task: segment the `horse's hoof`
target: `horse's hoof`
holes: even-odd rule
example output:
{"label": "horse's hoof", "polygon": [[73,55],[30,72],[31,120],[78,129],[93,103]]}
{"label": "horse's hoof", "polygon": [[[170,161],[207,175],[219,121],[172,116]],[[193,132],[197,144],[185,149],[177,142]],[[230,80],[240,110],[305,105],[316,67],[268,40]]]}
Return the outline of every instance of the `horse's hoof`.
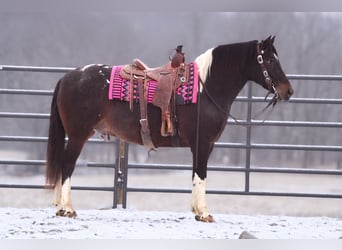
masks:
{"label": "horse's hoof", "polygon": [[61,209],[60,210],[56,212],[56,216],[66,217],[71,218],[76,218],[77,216],[76,212],[74,211],[70,212],[72,211],[68,211]]}
{"label": "horse's hoof", "polygon": [[197,215],[196,214],[195,219],[198,221],[209,223],[211,223],[215,222],[215,221],[213,217],[214,216],[209,215],[205,217]]}

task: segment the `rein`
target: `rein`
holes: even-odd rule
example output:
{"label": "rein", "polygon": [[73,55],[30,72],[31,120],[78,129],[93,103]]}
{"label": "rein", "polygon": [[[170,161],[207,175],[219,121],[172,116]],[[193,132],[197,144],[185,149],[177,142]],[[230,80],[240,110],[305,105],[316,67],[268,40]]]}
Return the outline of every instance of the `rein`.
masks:
{"label": "rein", "polygon": [[[199,81],[206,93],[212,103],[223,113],[232,119],[236,123],[242,125],[240,126],[244,126],[245,125],[241,124],[239,120],[231,114],[223,109],[214,99],[209,93],[202,80],[200,79]],[[273,100],[278,97],[276,96],[276,94],[270,101],[265,108],[264,108],[251,118],[252,119],[254,119],[261,115],[263,113],[272,105],[272,109],[275,105],[276,102],[278,102]],[[266,100],[269,95],[272,92],[270,92],[266,95],[264,100]],[[263,120],[264,123],[267,118],[267,117]],[[200,99],[198,96],[198,100],[200,100]],[[198,110],[197,112],[199,112]]]}
{"label": "rein", "polygon": [[209,93],[205,85],[202,80],[203,79],[199,79],[199,81],[208,97],[209,97],[210,101],[223,113],[229,116],[230,116],[230,113],[224,110],[214,99]]}

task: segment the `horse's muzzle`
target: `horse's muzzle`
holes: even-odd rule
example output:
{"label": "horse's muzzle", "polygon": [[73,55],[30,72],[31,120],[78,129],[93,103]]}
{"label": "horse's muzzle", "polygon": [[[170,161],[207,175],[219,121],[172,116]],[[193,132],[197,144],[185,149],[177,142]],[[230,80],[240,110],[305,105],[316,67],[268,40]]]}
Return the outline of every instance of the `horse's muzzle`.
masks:
{"label": "horse's muzzle", "polygon": [[294,93],[294,91],[292,87],[289,82],[284,82],[286,83],[279,83],[276,88],[276,90],[278,94],[278,99],[286,101],[290,99],[290,98]]}

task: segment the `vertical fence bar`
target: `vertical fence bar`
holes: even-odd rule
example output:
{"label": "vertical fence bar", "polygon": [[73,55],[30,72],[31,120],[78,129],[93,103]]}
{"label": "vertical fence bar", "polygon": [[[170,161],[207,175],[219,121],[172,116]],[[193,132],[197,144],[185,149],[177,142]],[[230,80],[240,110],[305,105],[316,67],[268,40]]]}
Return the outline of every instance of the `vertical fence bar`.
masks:
{"label": "vertical fence bar", "polygon": [[115,142],[116,148],[116,158],[114,170],[114,177],[113,194],[113,207],[111,208],[117,208],[118,200],[118,188],[119,182],[118,184],[119,176],[119,157],[120,153],[119,140],[116,140],[116,144]]}
{"label": "vertical fence bar", "polygon": [[117,208],[117,205],[122,205],[123,208],[126,208],[127,192],[127,174],[128,152],[128,143],[122,140],[117,140],[117,153],[116,166],[114,172],[114,181],[113,208]]}
{"label": "vertical fence bar", "polygon": [[251,82],[248,82],[247,87],[247,95],[248,99],[247,106],[247,116],[246,120],[248,124],[247,123],[246,134],[246,155],[245,164],[246,168],[245,173],[245,192],[249,192],[250,190],[250,176],[251,156],[251,137],[252,129],[251,125],[252,117],[252,86]]}
{"label": "vertical fence bar", "polygon": [[123,183],[122,184],[122,207],[125,208],[126,208],[127,202],[127,188],[128,170],[128,148],[129,144],[126,142],[124,142],[123,149],[124,151],[121,165],[121,170],[123,174],[122,179]]}

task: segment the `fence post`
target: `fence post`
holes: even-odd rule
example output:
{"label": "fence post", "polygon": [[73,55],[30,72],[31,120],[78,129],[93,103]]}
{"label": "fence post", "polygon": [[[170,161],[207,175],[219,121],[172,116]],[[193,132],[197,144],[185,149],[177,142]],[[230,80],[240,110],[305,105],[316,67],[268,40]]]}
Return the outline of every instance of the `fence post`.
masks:
{"label": "fence post", "polygon": [[127,178],[128,148],[128,143],[122,140],[118,140],[117,145],[117,156],[115,169],[114,180],[114,193],[113,208],[117,208],[117,204],[122,205],[123,208],[126,208],[127,196]]}
{"label": "fence post", "polygon": [[245,175],[245,192],[249,192],[250,190],[250,175],[251,155],[251,142],[252,124],[251,126],[252,118],[252,86],[251,82],[248,82],[247,91],[248,102],[247,105],[247,116],[246,120],[248,124],[247,123],[246,140],[246,157],[245,168],[246,166]]}

